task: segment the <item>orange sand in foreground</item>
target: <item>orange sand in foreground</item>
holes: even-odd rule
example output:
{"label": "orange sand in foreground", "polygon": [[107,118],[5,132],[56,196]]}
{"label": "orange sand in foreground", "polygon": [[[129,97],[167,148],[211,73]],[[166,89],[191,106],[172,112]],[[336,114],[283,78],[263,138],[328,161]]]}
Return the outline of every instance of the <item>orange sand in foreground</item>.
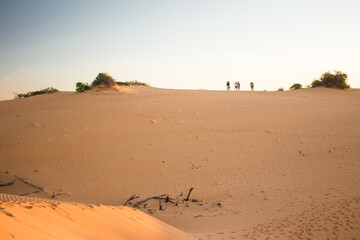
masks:
{"label": "orange sand in foreground", "polygon": [[[117,207],[98,205],[71,204],[67,203],[50,202],[18,201],[0,202],[0,239],[67,239],[104,239],[114,240],[117,239],[138,239],[169,240],[196,239],[156,219],[137,210],[126,207]],[[0,194],[0,199],[8,197]]]}
{"label": "orange sand in foreground", "polygon": [[[344,91],[324,88],[304,89],[287,92],[260,92],[190,91],[159,89],[147,87],[128,87],[120,91],[99,89],[80,94],[65,92],[0,102],[0,185],[12,181],[15,175],[37,186],[44,187],[44,192],[17,180],[12,185],[0,187],[0,192],[18,195],[23,194],[30,198],[45,198],[60,201],[120,206],[134,193],[140,197],[127,205],[131,207],[139,200],[165,193],[174,198],[182,192],[186,195],[190,187],[194,188],[189,201],[180,201],[178,205],[161,200],[163,210],[159,210],[159,200],[151,200],[140,206],[140,210],[178,229],[201,239],[360,239],[360,91],[352,89]],[[91,208],[81,205],[60,204],[54,211],[49,203],[35,203],[47,208],[24,208],[28,203],[15,204],[1,203],[15,218],[0,213],[0,230],[13,234],[18,229],[23,233],[46,227],[50,219],[63,219],[71,234],[84,234],[81,229],[88,228],[94,236],[105,229],[111,229],[108,234],[118,233],[125,234],[125,229],[114,225],[109,219],[120,221],[135,221],[137,216],[145,220],[139,225],[130,225],[140,229],[147,226],[155,233],[152,223],[166,226],[139,212],[125,208],[103,206]],[[38,221],[31,221],[32,227],[13,228],[15,221],[25,221],[30,211],[36,212]],[[72,224],[61,211],[78,213],[78,224]],[[167,226],[164,231],[180,235]]]}

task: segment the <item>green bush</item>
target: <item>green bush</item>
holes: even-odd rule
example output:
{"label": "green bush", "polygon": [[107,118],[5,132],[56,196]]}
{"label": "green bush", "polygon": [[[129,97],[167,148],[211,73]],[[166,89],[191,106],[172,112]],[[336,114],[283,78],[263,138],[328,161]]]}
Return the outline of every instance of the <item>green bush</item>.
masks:
{"label": "green bush", "polygon": [[78,82],[76,84],[76,89],[75,87],[76,92],[84,92],[86,90],[90,89],[90,87],[88,83]]}
{"label": "green bush", "polygon": [[312,88],[320,86],[324,86],[323,82],[319,80],[315,80],[314,78],[314,80],[311,84],[311,88]]}
{"label": "green bush", "polygon": [[284,91],[284,88],[280,88],[276,91]]}
{"label": "green bush", "polygon": [[149,84],[142,82],[140,82],[136,80],[132,81],[120,82],[115,82],[119,85],[129,86],[132,85],[136,85],[149,86]]}
{"label": "green bush", "polygon": [[301,89],[302,87],[303,86],[299,83],[297,83],[293,84],[290,88],[290,90],[292,90]]}
{"label": "green bush", "polygon": [[110,87],[115,85],[116,84],[115,79],[111,77],[111,76],[106,73],[99,73],[93,82],[92,81],[91,87],[97,86],[100,85],[104,85]]}
{"label": "green bush", "polygon": [[328,71],[329,72],[324,73],[319,80],[315,80],[311,83],[311,87],[313,88],[315,87],[322,86],[330,88],[338,88],[343,89],[350,88],[350,85],[348,85],[347,80],[347,74],[340,71],[335,71],[335,73],[333,75],[332,73]]}
{"label": "green bush", "polygon": [[15,93],[15,97],[13,98],[24,98],[37,95],[51,93],[58,92],[59,90],[52,87],[48,87],[48,88],[36,91],[25,93]]}

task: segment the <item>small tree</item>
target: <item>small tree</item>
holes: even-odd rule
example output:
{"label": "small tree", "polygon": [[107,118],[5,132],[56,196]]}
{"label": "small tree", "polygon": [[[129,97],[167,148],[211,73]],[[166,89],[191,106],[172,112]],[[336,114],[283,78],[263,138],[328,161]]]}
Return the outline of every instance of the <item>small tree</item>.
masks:
{"label": "small tree", "polygon": [[314,80],[311,85],[312,88],[320,86],[323,86],[331,88],[338,88],[343,89],[350,88],[350,85],[348,85],[347,80],[347,74],[340,71],[337,71],[335,70],[333,75],[330,71],[329,73],[329,71],[323,74],[319,80]]}
{"label": "small tree", "polygon": [[284,91],[284,87],[283,89],[282,87],[277,90],[278,91]]}
{"label": "small tree", "polygon": [[290,88],[290,90],[294,90],[302,88],[302,85],[300,83],[297,83],[293,84]]}
{"label": "small tree", "polygon": [[88,83],[78,82],[76,84],[76,89],[75,87],[76,92],[82,92],[86,90],[90,89],[90,87]]}

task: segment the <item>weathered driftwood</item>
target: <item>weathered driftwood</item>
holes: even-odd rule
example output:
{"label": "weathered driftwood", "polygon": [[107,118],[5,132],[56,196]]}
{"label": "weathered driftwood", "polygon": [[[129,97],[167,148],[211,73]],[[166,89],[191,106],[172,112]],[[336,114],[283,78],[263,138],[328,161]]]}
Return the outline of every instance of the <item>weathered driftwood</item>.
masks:
{"label": "weathered driftwood", "polygon": [[44,188],[42,187],[40,187],[30,183],[23,179],[15,175],[14,175],[16,179],[17,179],[23,182],[24,183],[29,185],[40,190],[41,191],[45,192]]}
{"label": "weathered driftwood", "polygon": [[183,200],[188,201],[191,193],[194,188],[190,188],[189,192],[186,199]]}
{"label": "weathered driftwood", "polygon": [[134,207],[137,207],[146,202],[152,199],[166,199],[163,197],[167,194],[161,194],[163,195],[150,197],[148,198],[143,200],[136,203],[135,203]]}
{"label": "weathered driftwood", "polygon": [[15,184],[13,183],[17,180],[16,179],[12,181],[4,184],[0,184],[0,187],[5,186],[9,186],[13,184]]}
{"label": "weathered driftwood", "polygon": [[134,199],[138,198],[140,197],[135,195],[137,194],[132,195],[129,199],[125,200],[127,201],[123,204],[123,206],[127,206],[125,205],[130,202],[130,201]]}
{"label": "weathered driftwood", "polygon": [[[183,192],[182,192],[175,198],[171,198],[169,195],[165,194],[164,194],[157,196],[150,197],[140,201],[136,202],[133,206],[133,207],[137,208],[141,205],[150,200],[154,199],[159,200],[159,210],[164,210],[162,205],[161,204],[161,200],[165,200],[165,204],[166,203],[170,202],[176,206],[178,206],[179,202],[182,201],[188,201],[191,193],[192,192],[194,188],[190,188],[189,192],[186,199],[181,199],[183,200],[178,199],[183,195]],[[124,203],[124,206],[130,201],[136,198],[139,198],[136,194],[132,196]]]}

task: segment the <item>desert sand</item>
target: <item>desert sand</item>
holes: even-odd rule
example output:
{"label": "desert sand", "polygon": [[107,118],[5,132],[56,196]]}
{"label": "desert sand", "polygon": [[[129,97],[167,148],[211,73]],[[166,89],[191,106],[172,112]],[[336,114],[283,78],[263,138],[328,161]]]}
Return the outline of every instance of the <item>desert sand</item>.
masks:
{"label": "desert sand", "polygon": [[0,206],[1,211],[0,220],[2,224],[0,228],[0,239],[104,239],[151,239],[156,240],[161,239],[165,240],[170,239],[196,239],[156,219],[137,210],[126,207],[116,207],[97,205],[92,205],[61,203],[53,201],[42,201],[18,197],[13,195],[0,195],[0,199],[4,201]]}
{"label": "desert sand", "polygon": [[[0,207],[0,238],[13,236],[17,239],[24,239],[24,233],[40,240],[43,233],[58,239],[83,238],[117,239],[191,239],[189,235],[202,239],[360,239],[360,90],[339,90],[320,88],[280,92],[246,92],[172,90],[147,87],[122,87],[120,91],[100,89],[80,93],[64,92],[0,102],[0,185],[17,180],[8,186],[0,186],[2,195]],[[159,210],[159,200],[151,200],[134,209],[135,202],[163,194],[175,198],[183,191],[182,200],[191,187],[194,188],[188,201],[181,201],[176,205],[161,199],[162,210]],[[126,200],[135,193],[139,198],[122,207]],[[38,187],[42,190],[16,179],[15,175]],[[66,218],[66,213],[74,214],[74,222]],[[71,238],[61,238],[62,228]],[[26,200],[12,195],[24,195]],[[131,226],[130,230],[123,225]]]}

